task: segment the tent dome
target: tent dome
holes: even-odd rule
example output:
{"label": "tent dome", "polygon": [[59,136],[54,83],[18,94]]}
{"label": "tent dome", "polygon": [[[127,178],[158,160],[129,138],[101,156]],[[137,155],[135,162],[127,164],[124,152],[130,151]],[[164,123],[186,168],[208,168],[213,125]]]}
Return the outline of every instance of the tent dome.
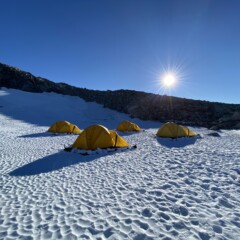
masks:
{"label": "tent dome", "polygon": [[101,125],[92,125],[87,128],[82,132],[80,134],[74,143],[73,142],[72,148],[76,148],[86,150],[94,150],[98,148],[122,147],[128,147],[129,145],[125,140],[114,131],[113,130],[109,130],[105,127]]}
{"label": "tent dome", "polygon": [[80,129],[77,126],[70,123],[66,121],[58,121],[51,125],[51,126],[48,130],[48,132],[57,133],[74,133],[78,134],[80,133]]}
{"label": "tent dome", "polygon": [[196,133],[192,131],[188,128],[184,126],[180,125],[177,124],[172,122],[168,122],[161,126],[158,131],[157,134],[158,137],[169,138],[187,137],[192,137],[197,135]]}
{"label": "tent dome", "polygon": [[141,129],[138,125],[129,121],[125,120],[123,121],[118,125],[117,130],[120,131],[124,132],[127,131],[140,131]]}

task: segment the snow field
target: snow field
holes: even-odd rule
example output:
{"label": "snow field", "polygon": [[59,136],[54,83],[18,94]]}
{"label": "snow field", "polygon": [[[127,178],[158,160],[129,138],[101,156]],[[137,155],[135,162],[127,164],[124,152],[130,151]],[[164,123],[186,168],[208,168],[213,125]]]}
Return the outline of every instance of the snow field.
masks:
{"label": "snow field", "polygon": [[[36,94],[4,89],[0,93],[0,161],[0,239],[141,239],[198,239],[202,240],[211,239],[240,239],[240,186],[239,175],[236,170],[240,169],[240,136],[239,131],[224,131],[220,132],[221,137],[207,136],[208,130],[201,128],[193,129],[202,136],[192,139],[171,140],[155,138],[158,123],[137,121],[139,125],[147,128],[145,132],[130,134],[120,134],[132,145],[137,144],[137,149],[112,152],[101,151],[97,154],[84,156],[74,152],[63,152],[64,147],[74,142],[78,135],[54,135],[45,132],[50,124],[58,119],[54,119],[54,115],[60,118],[65,110],[69,121],[77,124],[81,128],[99,121],[111,129],[127,116],[104,108],[94,103],[86,103],[80,99],[54,94]],[[92,109],[91,115],[83,114],[81,119],[75,114],[82,109]],[[60,101],[62,107],[54,108],[55,103]],[[71,111],[66,107],[71,102]],[[48,108],[42,107],[48,102]]]}

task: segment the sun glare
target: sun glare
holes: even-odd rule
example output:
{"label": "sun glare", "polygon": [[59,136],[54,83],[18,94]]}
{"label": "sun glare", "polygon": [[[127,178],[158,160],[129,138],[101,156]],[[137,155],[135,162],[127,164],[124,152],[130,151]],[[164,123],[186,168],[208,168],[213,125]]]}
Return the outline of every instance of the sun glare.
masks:
{"label": "sun glare", "polygon": [[170,72],[166,73],[165,73],[162,78],[161,81],[162,81],[162,85],[166,88],[170,88],[174,86],[176,83],[176,79],[177,81],[175,74],[173,73],[168,73]]}
{"label": "sun glare", "polygon": [[155,76],[154,83],[155,90],[158,94],[163,95],[168,95],[177,94],[175,93],[181,89],[178,88],[181,88],[186,82],[187,77],[188,79],[188,75],[186,71],[186,67],[182,63],[176,64],[171,64],[169,63],[165,66],[163,65],[157,68],[159,70],[154,72]]}

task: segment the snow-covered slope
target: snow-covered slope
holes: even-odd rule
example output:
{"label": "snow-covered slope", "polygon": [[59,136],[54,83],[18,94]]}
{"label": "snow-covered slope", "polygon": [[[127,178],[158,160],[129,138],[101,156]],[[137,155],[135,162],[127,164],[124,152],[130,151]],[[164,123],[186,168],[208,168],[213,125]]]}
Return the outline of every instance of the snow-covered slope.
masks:
{"label": "snow-covered slope", "polygon": [[63,119],[78,125],[82,129],[94,123],[100,123],[111,129],[115,128],[120,121],[129,117],[123,114],[112,111],[94,103],[87,103],[78,98],[50,93],[37,94],[8,89],[1,89],[0,95],[0,239],[148,239],[220,239],[240,239],[240,131],[220,131],[221,137],[207,136],[208,130],[201,128],[192,128],[202,137],[187,139],[172,140],[155,138],[155,134],[160,123],[131,119],[147,130],[143,132],[132,134],[120,134],[132,145],[137,144],[137,149],[107,153],[105,151],[87,156],[63,151],[64,146],[72,144],[78,135],[53,135],[45,132],[54,121]]}

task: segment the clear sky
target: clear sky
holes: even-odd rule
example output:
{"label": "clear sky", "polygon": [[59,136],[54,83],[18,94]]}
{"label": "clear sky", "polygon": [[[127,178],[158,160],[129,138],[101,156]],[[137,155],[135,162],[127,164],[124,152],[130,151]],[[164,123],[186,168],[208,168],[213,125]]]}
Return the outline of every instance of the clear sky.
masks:
{"label": "clear sky", "polygon": [[[162,94],[168,94],[181,97],[196,99],[234,103],[240,103],[240,0],[234,0],[47,0],[0,0],[1,11],[0,18],[0,62],[8,64],[56,82],[65,82],[75,86],[101,90],[131,89]],[[165,91],[159,83],[165,68],[177,73],[178,84],[169,91]]]}

